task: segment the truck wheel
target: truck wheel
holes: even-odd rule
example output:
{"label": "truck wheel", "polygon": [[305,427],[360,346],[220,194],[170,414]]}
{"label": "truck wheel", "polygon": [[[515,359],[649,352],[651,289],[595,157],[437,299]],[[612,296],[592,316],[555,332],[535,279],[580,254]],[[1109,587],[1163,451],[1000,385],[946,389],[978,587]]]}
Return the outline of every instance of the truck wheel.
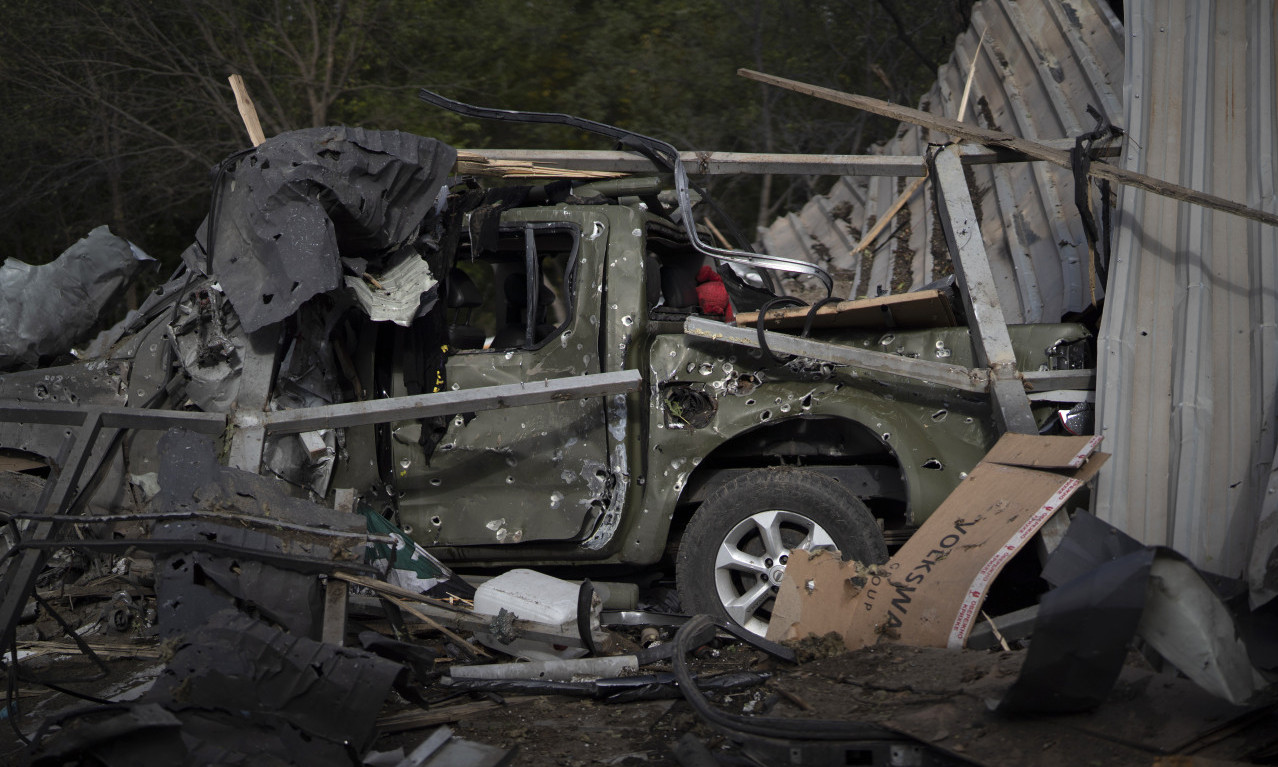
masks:
{"label": "truck wheel", "polygon": [[758,635],[766,634],[776,593],[791,552],[797,549],[836,548],[847,558],[870,564],[887,561],[887,549],[881,532],[866,506],[840,483],[821,473],[800,469],[784,468],[755,470],[725,484],[701,505],[683,533],[676,565],[677,586],[684,613],[705,613],[721,619],[726,617]]}

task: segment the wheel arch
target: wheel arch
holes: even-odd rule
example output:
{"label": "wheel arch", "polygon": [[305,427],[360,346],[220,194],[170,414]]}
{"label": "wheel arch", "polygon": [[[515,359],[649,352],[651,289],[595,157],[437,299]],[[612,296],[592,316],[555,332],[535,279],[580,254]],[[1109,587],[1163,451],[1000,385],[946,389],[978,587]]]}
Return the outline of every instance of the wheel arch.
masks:
{"label": "wheel arch", "polygon": [[755,633],[765,635],[791,552],[818,546],[835,548],[845,556],[866,564],[887,562],[888,551],[884,537],[869,509],[841,482],[808,467],[780,466],[752,469],[719,489],[697,509],[685,532],[686,541],[676,556],[676,582],[685,611],[720,615]]}
{"label": "wheel arch", "polygon": [[704,457],[688,478],[678,500],[672,524],[672,531],[683,527],[699,505],[719,488],[738,476],[755,469],[787,465],[796,466],[826,474],[847,485],[889,529],[908,524],[909,490],[899,457],[890,443],[884,441],[878,433],[859,421],[845,416],[826,414],[802,414],[764,423],[741,432],[718,446]]}

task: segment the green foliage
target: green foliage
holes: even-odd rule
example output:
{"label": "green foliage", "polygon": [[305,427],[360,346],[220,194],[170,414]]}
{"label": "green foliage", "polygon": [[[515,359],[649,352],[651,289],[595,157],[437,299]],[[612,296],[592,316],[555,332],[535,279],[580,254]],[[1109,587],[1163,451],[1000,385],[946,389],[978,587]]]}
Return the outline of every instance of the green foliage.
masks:
{"label": "green foliage", "polygon": [[[414,98],[423,86],[460,100],[487,106],[569,113],[643,132],[692,150],[854,153],[887,136],[894,127],[849,110],[738,78],[736,68],[747,67],[839,89],[913,103],[935,78],[934,64],[944,60],[971,0],[938,6],[933,0],[651,0],[644,2],[513,0],[132,0],[62,0],[52,5],[31,0],[0,0],[5,26],[0,32],[0,115],[7,167],[0,177],[0,254],[42,263],[103,221],[172,267],[207,209],[210,167],[248,143],[226,78],[232,71],[244,75],[267,134],[319,124],[340,123],[429,134],[462,148],[497,147],[610,148],[602,138],[559,127],[480,122],[435,110]],[[711,188],[750,232],[750,225],[799,205],[817,188],[815,179],[778,178],[768,187],[758,178],[717,179]]]}

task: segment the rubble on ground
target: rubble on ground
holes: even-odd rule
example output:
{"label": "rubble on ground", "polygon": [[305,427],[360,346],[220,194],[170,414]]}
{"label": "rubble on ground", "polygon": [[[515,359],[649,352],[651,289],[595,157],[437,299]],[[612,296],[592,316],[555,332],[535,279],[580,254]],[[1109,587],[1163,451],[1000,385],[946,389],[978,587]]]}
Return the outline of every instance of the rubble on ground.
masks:
{"label": "rubble on ground", "polygon": [[[1111,575],[1136,556],[1149,579],[1173,578],[1154,563],[1175,555],[1141,547],[1081,512],[1043,574],[1053,584],[1028,635],[988,650],[920,646],[889,630],[849,651],[844,635],[800,636],[781,645],[712,622],[642,609],[642,603],[606,606],[608,585],[565,581],[525,568],[470,586],[426,554],[432,578],[407,589],[392,582],[406,541],[354,510],[336,511],[272,494],[269,480],[218,465],[209,439],[176,431],[166,434],[157,525],[150,536],[124,539],[112,547],[70,542],[51,559],[4,670],[11,683],[6,719],[31,745],[11,740],[3,753],[34,765],[163,763],[218,764],[551,764],[752,764],[803,763],[1043,765],[1154,763],[1166,756],[1265,763],[1274,756],[1273,633],[1239,624],[1187,654],[1157,640],[1168,610],[1132,602]],[[1180,620],[1237,617],[1241,586],[1206,580],[1222,614],[1182,609]],[[858,568],[853,564],[846,599],[897,571],[890,565]],[[956,614],[961,603],[928,607],[932,615]],[[797,610],[798,625],[832,606]],[[1229,685],[1241,677],[1256,685],[1244,695]],[[1142,653],[1129,650],[1133,629],[1143,638]],[[815,573],[817,596],[830,586]],[[996,507],[982,515],[1017,514]],[[1200,660],[1220,671],[1204,675]]]}

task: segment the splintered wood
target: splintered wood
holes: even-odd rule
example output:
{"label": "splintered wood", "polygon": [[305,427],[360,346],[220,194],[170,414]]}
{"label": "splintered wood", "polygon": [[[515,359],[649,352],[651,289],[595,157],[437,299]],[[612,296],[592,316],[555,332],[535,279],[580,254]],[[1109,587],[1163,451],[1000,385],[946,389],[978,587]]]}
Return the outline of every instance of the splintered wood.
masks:
{"label": "splintered wood", "polygon": [[[812,323],[812,328],[921,328],[950,327],[956,325],[956,318],[947,296],[936,289],[860,300],[844,301],[826,305],[817,310]],[[811,307],[785,307],[767,312],[766,328],[770,330],[794,329],[803,328]],[[736,323],[740,326],[755,326],[758,322],[758,312],[746,312],[737,316]]]}
{"label": "splintered wood", "polygon": [[459,150],[454,170],[456,174],[463,175],[508,178],[562,178],[585,179],[609,179],[627,175],[616,172],[580,170],[571,170],[528,161],[508,160],[492,160],[476,153]]}

